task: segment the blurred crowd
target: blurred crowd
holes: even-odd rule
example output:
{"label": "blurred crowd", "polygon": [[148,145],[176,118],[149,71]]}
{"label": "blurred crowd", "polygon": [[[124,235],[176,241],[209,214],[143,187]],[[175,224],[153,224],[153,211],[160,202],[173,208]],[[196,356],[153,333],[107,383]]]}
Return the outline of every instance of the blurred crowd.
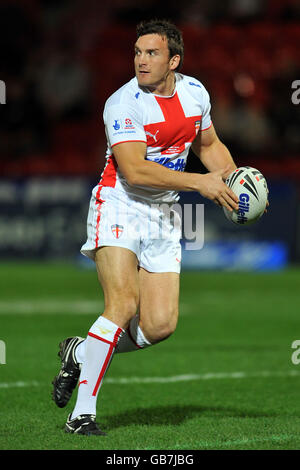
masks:
{"label": "blurred crowd", "polygon": [[98,174],[104,162],[105,148],[105,137],[102,120],[103,105],[110,94],[133,76],[133,49],[136,22],[155,17],[170,19],[175,22],[183,32],[185,47],[185,58],[182,72],[196,77],[204,83],[211,96],[213,121],[220,137],[228,146],[239,164],[263,161],[269,170],[279,171],[288,163],[300,173],[298,158],[300,151],[300,106],[292,102],[292,83],[300,77],[300,0],[194,0],[182,2],[150,0],[139,2],[132,0],[85,0],[1,0],[0,5],[0,79],[6,83],[6,104],[0,107],[1,120],[0,135],[0,170],[2,175],[55,174]]}

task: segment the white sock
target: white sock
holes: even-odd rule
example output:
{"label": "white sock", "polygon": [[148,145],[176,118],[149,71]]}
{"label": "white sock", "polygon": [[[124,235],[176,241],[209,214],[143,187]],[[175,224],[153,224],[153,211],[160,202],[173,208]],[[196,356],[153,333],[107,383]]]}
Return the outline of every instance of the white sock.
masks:
{"label": "white sock", "polygon": [[120,353],[133,351],[146,348],[152,345],[146,338],[143,333],[139,325],[139,315],[135,315],[131,320],[128,327],[125,332],[120,339],[116,348],[115,353]]}
{"label": "white sock", "polygon": [[101,315],[92,326],[85,341],[85,355],[81,370],[79,381],[77,399],[75,407],[72,413],[72,419],[83,414],[92,414],[96,415],[96,408],[97,398],[103,379],[112,359],[115,349],[120,337],[124,331],[111,321]]}
{"label": "white sock", "polygon": [[86,339],[85,339],[80,343],[79,343],[75,350],[75,357],[77,362],[81,364],[84,362],[85,353]]}
{"label": "white sock", "polygon": [[[131,319],[128,329],[126,329],[124,333],[120,338],[115,350],[115,353],[121,353],[134,351],[148,347],[152,345],[144,336],[143,332],[139,326],[139,315],[137,315]],[[86,339],[79,344],[75,350],[75,355],[77,362],[82,364],[85,356]]]}

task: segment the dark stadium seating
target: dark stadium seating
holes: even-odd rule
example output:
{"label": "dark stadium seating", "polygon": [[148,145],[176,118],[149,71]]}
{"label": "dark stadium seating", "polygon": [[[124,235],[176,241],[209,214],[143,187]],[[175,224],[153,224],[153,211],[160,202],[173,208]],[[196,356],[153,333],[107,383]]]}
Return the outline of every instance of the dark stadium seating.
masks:
{"label": "dark stadium seating", "polygon": [[[115,22],[113,18],[97,22],[90,11],[86,11],[79,1],[80,8],[70,9],[69,15],[63,16],[56,29],[43,30],[41,34],[41,44],[36,44],[34,54],[28,55],[34,66],[29,63],[29,68],[33,74],[33,84],[38,80],[39,60],[47,61],[48,52],[57,49],[58,55],[62,44],[67,43],[75,48],[82,66],[88,71],[90,78],[91,103],[88,115],[75,119],[49,117],[47,148],[35,149],[31,152],[26,148],[16,160],[6,147],[1,148],[0,170],[3,175],[18,174],[50,174],[57,173],[72,174],[76,173],[91,174],[98,172],[104,160],[105,138],[102,120],[102,112],[105,101],[111,93],[134,75],[133,63],[133,46],[135,38],[135,26]],[[273,84],[274,79],[282,87],[286,86],[290,71],[299,72],[300,56],[300,24],[296,21],[280,22],[278,16],[285,6],[283,2],[269,2],[267,13],[276,20],[262,19],[239,25],[235,22],[225,21],[199,26],[183,21],[181,26],[185,43],[185,57],[183,73],[198,77],[210,91],[213,103],[224,97],[234,105],[237,98],[243,98],[248,105],[260,106],[267,119],[273,119],[269,108],[275,98]],[[32,22],[37,25],[41,22],[42,6],[38,1],[14,3],[16,5],[28,5],[27,14]],[[243,96],[239,78],[246,75],[253,84],[253,92]],[[287,140],[282,158],[297,159],[295,153],[290,154]],[[270,148],[261,147],[259,156],[268,162]],[[99,3],[91,1],[96,13],[100,15]],[[28,74],[28,67],[24,66],[24,81]],[[298,168],[297,164],[290,167],[294,170]]]}

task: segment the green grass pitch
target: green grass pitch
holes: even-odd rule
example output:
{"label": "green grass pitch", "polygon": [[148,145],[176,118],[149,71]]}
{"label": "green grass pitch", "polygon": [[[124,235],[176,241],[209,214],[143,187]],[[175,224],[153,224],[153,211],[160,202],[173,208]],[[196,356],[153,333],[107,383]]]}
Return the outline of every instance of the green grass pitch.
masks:
{"label": "green grass pitch", "polygon": [[53,263],[2,263],[0,267],[1,287],[0,310],[0,339],[6,344],[6,364],[0,364],[0,449],[127,449],[134,450],[235,449],[300,449],[300,366],[292,363],[292,342],[300,338],[300,270],[294,269],[273,273],[181,273],[180,319],[175,334],[166,341],[147,350],[115,355],[98,398],[98,420],[108,432],[107,437],[67,435],[63,430],[66,418],[75,403],[76,392],[65,409],[58,409],[51,399],[51,381],[59,369],[58,344],[63,338],[72,335],[84,335],[103,308],[102,294],[94,270],[83,270],[74,265]]}

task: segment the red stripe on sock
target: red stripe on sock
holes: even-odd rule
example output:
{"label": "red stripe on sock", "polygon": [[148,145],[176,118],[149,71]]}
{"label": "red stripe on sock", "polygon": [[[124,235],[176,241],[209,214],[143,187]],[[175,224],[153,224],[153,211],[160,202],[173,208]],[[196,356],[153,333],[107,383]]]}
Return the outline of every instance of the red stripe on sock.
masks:
{"label": "red stripe on sock", "polygon": [[88,336],[90,336],[101,341],[106,343],[112,346],[115,346],[114,342],[109,341],[93,333],[89,332],[88,331]]}
{"label": "red stripe on sock", "polygon": [[112,355],[117,344],[119,337],[123,330],[120,328],[118,328],[114,336],[114,338],[113,343],[110,342],[98,336],[91,333],[88,333],[89,335],[101,340],[111,345],[110,346],[110,347],[101,370],[99,376],[92,394],[92,396],[96,396],[97,393],[100,385],[110,361]]}
{"label": "red stripe on sock", "polygon": [[120,336],[123,331],[122,328],[118,328],[114,336],[114,341],[113,339],[114,346],[116,346],[118,342],[118,340]]}
{"label": "red stripe on sock", "polygon": [[92,396],[96,396],[97,392],[101,382],[106,370],[108,364],[111,356],[115,346],[111,345],[101,370],[99,376],[92,394]]}

